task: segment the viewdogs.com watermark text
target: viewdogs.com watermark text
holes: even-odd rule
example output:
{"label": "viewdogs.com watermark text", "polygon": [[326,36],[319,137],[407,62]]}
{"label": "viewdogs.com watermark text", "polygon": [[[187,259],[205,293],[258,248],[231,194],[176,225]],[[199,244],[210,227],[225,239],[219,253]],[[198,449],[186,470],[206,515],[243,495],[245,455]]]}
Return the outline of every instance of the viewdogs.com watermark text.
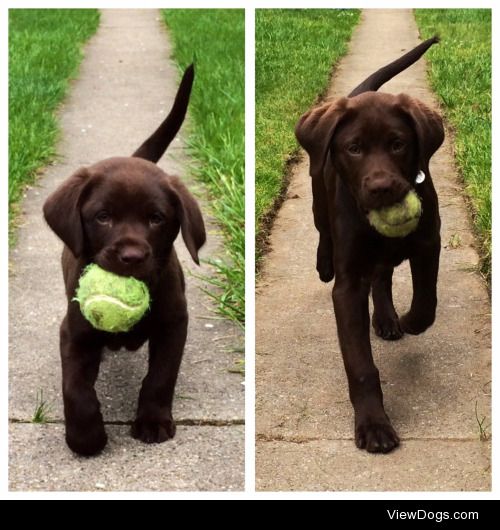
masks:
{"label": "viewdogs.com watermark text", "polygon": [[479,513],[472,511],[457,511],[453,512],[441,511],[430,511],[422,509],[410,511],[387,510],[387,513],[390,520],[431,520],[439,523],[443,521],[452,520],[479,520]]}

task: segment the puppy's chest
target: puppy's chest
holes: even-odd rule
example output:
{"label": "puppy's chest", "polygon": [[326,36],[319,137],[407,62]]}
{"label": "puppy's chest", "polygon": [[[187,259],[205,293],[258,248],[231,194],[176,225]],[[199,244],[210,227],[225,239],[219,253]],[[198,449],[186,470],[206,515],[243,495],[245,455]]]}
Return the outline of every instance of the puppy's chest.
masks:
{"label": "puppy's chest", "polygon": [[124,333],[106,333],[104,344],[109,350],[116,351],[122,349],[122,348],[131,351],[138,350],[148,340],[147,321],[147,317],[145,321],[141,321],[129,331]]}
{"label": "puppy's chest", "polygon": [[373,247],[373,251],[374,261],[376,264],[393,266],[395,267],[399,265],[405,260],[411,258],[411,245],[407,239],[396,239],[392,240],[387,238],[377,240]]}

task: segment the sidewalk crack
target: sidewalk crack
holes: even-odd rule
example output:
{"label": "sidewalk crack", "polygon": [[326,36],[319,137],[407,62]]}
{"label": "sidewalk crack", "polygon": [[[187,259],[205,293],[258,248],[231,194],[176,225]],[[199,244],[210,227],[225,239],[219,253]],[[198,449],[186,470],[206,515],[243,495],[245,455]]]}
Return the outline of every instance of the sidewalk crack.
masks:
{"label": "sidewalk crack", "polygon": [[[256,442],[280,442],[296,444],[300,445],[315,442],[326,442],[347,441],[352,442],[354,441],[353,437],[338,437],[334,438],[322,437],[312,437],[294,436],[278,435],[258,434],[256,437]],[[440,442],[463,442],[480,441],[477,436],[463,437],[431,437],[433,436],[421,437],[412,436],[408,437],[400,437],[401,442],[419,441]]]}
{"label": "sidewalk crack", "polygon": [[[244,419],[239,418],[224,420],[226,419],[203,419],[183,418],[175,421],[177,426],[211,426],[215,427],[236,426],[245,425]],[[121,426],[130,426],[133,422],[130,420],[126,421],[118,420],[110,420],[104,421],[104,425]],[[35,424],[32,421],[20,418],[9,418],[9,424]],[[60,419],[58,420],[48,420],[40,424],[45,424],[64,425],[64,420]]]}

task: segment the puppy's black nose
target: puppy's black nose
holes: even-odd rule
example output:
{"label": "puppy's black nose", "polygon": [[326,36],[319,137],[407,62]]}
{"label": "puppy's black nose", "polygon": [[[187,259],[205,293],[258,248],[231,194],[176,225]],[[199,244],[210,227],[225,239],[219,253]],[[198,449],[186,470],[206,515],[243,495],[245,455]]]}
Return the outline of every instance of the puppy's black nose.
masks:
{"label": "puppy's black nose", "polygon": [[367,190],[372,197],[383,197],[394,192],[394,188],[395,188],[393,179],[386,177],[376,177],[367,181],[366,186]]}
{"label": "puppy's black nose", "polygon": [[146,250],[139,248],[130,246],[122,249],[119,253],[119,258],[122,263],[129,265],[133,265],[138,264],[144,262],[147,258],[149,254]]}
{"label": "puppy's black nose", "polygon": [[389,174],[375,174],[363,180],[363,184],[362,195],[364,204],[368,209],[389,206],[401,200],[410,188],[408,183]]}

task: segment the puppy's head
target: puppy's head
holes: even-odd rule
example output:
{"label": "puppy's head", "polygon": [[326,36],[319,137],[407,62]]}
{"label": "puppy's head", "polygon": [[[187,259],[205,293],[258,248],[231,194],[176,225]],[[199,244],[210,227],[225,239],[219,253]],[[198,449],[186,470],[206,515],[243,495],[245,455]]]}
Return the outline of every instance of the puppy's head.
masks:
{"label": "puppy's head", "polygon": [[417,175],[421,170],[429,177],[428,163],[431,157],[443,141],[444,131],[440,117],[422,103],[405,95],[397,96],[373,92],[367,92],[352,98],[345,98],[324,104],[311,110],[302,117],[296,128],[297,139],[310,156],[310,172],[313,177],[322,178],[325,164],[329,152],[335,172],[344,182],[362,210],[369,210],[391,205],[401,200],[414,184]]}
{"label": "puppy's head", "polygon": [[60,186],[44,203],[44,213],[47,223],[69,248],[76,257],[83,257],[114,273],[148,280],[165,263],[179,230],[194,261],[199,264],[198,252],[205,241],[205,231],[202,216],[196,201],[179,179],[167,175],[153,163],[140,158],[126,157],[107,159],[89,167],[80,169]]}
{"label": "puppy's head", "polygon": [[106,270],[122,275],[148,280],[164,263],[172,249],[173,243],[180,229],[185,243],[194,261],[199,264],[198,251],[205,241],[205,230],[201,213],[195,200],[185,187],[176,177],[168,176],[153,163],[159,160],[179,130],[185,118],[194,78],[194,66],[190,64],[183,76],[171,110],[164,121],[131,157],[111,158],[79,170],[60,186],[47,200],[44,205],[45,220],[76,257],[83,257],[87,261],[96,263]]}

